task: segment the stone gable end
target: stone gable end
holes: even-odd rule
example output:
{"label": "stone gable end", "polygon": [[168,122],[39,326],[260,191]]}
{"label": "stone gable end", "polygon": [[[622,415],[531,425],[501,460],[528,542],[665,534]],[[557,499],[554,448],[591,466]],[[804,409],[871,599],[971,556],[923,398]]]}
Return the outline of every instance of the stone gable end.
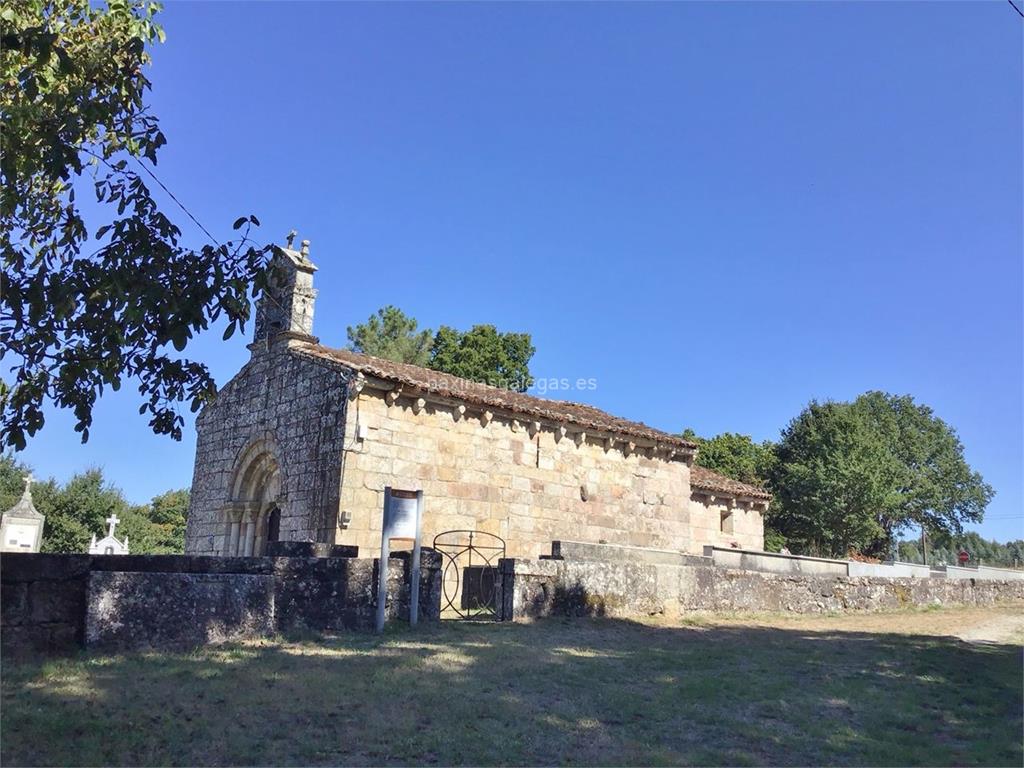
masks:
{"label": "stone gable end", "polygon": [[[257,504],[275,503],[279,508],[279,539],[287,541],[330,541],[336,528],[347,401],[345,372],[291,355],[283,345],[256,352],[250,362],[221,390],[214,402],[203,410],[197,421],[198,438],[185,548],[189,554],[255,554],[260,552],[229,551],[232,517],[237,517],[244,530],[247,515],[256,517],[267,509],[252,509]],[[250,498],[249,489],[237,490],[246,469],[247,455],[253,462],[266,461],[276,464],[278,485],[271,500]]]}

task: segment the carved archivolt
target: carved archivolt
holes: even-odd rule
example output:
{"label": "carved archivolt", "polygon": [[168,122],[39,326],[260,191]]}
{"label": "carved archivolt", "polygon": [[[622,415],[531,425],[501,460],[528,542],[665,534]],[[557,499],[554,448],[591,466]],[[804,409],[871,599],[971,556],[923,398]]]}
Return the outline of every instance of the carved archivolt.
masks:
{"label": "carved archivolt", "polygon": [[[228,556],[250,556],[263,554],[268,538],[276,537],[278,521],[283,500],[281,496],[282,476],[278,450],[271,435],[263,435],[249,442],[237,456],[230,483],[229,501],[224,507],[222,516],[225,527],[225,546],[222,554]],[[271,525],[271,517],[276,517],[275,524]]]}

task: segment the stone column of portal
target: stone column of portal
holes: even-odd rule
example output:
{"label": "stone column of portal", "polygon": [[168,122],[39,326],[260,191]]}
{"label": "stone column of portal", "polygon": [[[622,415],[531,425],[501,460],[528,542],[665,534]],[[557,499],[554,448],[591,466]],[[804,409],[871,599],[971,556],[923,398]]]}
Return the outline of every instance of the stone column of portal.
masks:
{"label": "stone column of portal", "polygon": [[247,521],[246,525],[243,556],[252,556],[254,544],[256,525],[254,511],[247,514],[251,518]]}
{"label": "stone column of portal", "polygon": [[250,553],[254,556],[260,556],[263,554],[265,545],[265,510],[253,511],[256,533],[252,552]]}
{"label": "stone column of portal", "polygon": [[229,539],[226,554],[228,556],[236,556],[238,553],[238,546],[240,534],[240,520],[236,515],[231,522]]}

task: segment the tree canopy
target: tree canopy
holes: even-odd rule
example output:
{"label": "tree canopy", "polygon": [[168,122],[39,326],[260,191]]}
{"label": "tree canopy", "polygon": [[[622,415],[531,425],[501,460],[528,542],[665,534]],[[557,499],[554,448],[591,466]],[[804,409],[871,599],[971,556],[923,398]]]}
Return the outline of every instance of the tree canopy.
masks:
{"label": "tree canopy", "polygon": [[499,332],[494,325],[478,324],[464,332],[444,325],[435,333],[429,329],[419,330],[417,320],[391,305],[380,309],[365,322],[347,329],[349,348],[359,352],[397,361],[419,365],[472,380],[523,392],[533,383],[528,364],[536,350],[528,333]]}
{"label": "tree canopy", "polygon": [[434,337],[429,364],[431,368],[475,381],[482,382],[516,391],[525,391],[533,383],[528,364],[535,351],[530,335],[525,333],[501,333],[492,325],[475,325],[467,331],[459,331],[448,326],[442,326]]}
{"label": "tree canopy", "polygon": [[[167,554],[183,552],[185,527],[189,496],[187,489],[169,491],[154,498],[148,505],[131,505],[119,489],[107,482],[100,469],[92,468],[76,475],[62,486],[52,479],[32,484],[34,506],[46,517],[41,551],[55,553],[86,553],[93,533],[100,539],[107,530],[106,519],[113,513],[121,520],[114,534],[120,539],[128,536],[130,551],[134,554]],[[24,486],[23,477],[31,471],[29,467],[8,455],[0,457],[0,511],[9,509],[22,494]]]}
{"label": "tree canopy", "polygon": [[843,557],[850,549],[877,555],[889,555],[899,533],[916,523],[933,533],[958,534],[966,522],[980,522],[994,491],[967,463],[956,432],[925,406],[916,404],[911,397],[869,391],[851,403],[812,403],[783,430],[767,483],[776,497],[767,521],[806,552]]}
{"label": "tree canopy", "polygon": [[774,444],[770,441],[755,443],[749,435],[725,432],[710,438],[702,438],[689,428],[683,431],[681,436],[698,444],[696,464],[738,481],[764,488],[774,460]]}
{"label": "tree canopy", "polygon": [[347,332],[349,348],[362,353],[395,361],[422,366],[426,366],[430,358],[430,350],[433,334],[429,329],[419,330],[417,319],[408,316],[395,306],[389,305],[380,309],[364,323],[348,327]]}
{"label": "tree canopy", "polygon": [[[19,0],[0,9],[0,113],[3,123],[0,204],[0,357],[10,360],[13,379],[0,382],[0,446],[22,447],[44,425],[43,404],[48,400],[75,413],[76,428],[87,441],[95,400],[107,387],[117,390],[126,378],[136,382],[153,431],[180,439],[183,420],[175,405],[185,399],[195,411],[217,390],[206,366],[179,356],[193,335],[221,318],[227,321],[225,339],[249,318],[251,291],[263,285],[267,248],[254,246],[248,235],[258,221],[250,215],[234,222],[239,238],[223,243],[213,240],[198,248],[185,247],[180,229],[162,209],[149,186],[165,137],[147,104],[149,47],[164,37],[154,18],[160,5],[144,0],[110,0],[103,6],[84,0]],[[78,201],[85,195],[94,196],[89,223]]]}
{"label": "tree canopy", "polygon": [[[1024,565],[1024,540],[1013,540],[1006,543],[985,539],[978,533],[972,531],[959,534],[936,534],[928,542],[928,564],[938,564],[957,565],[959,561],[958,557],[961,550],[966,551],[970,558],[967,563],[971,566],[986,565],[997,567],[1018,568]],[[906,562],[923,563],[919,541],[899,541],[899,551],[900,559]]]}

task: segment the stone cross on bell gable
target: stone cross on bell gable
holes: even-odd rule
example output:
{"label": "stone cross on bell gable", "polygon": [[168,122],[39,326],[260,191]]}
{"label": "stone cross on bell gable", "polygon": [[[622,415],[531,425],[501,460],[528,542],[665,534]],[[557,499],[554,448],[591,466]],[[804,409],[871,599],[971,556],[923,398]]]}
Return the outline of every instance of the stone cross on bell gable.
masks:
{"label": "stone cross on bell gable", "polygon": [[110,517],[105,520],[109,525],[108,536],[113,538],[115,527],[121,521],[116,515],[116,513],[112,513]]}

